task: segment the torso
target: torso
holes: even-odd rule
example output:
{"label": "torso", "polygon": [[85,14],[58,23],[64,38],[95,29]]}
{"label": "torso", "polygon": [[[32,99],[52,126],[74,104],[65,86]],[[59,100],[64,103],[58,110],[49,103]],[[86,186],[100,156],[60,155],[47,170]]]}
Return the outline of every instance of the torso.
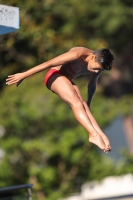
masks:
{"label": "torso", "polygon": [[61,66],[53,67],[54,68],[60,70],[68,79],[73,80],[73,79],[82,75],[85,75],[93,73],[91,72],[87,69],[87,64],[89,64],[82,59],[78,59],[69,63],[67,63]]}

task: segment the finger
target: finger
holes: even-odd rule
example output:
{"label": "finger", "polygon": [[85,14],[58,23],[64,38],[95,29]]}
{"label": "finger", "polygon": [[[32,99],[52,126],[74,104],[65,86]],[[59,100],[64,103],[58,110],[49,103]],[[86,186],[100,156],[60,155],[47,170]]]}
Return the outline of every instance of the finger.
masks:
{"label": "finger", "polygon": [[8,83],[15,81],[14,79],[10,79],[6,80],[7,84]]}
{"label": "finger", "polygon": [[5,82],[8,82],[14,79],[10,78],[5,80],[7,81]]}
{"label": "finger", "polygon": [[15,73],[14,75],[8,75],[7,79],[9,79],[15,77]]}
{"label": "finger", "polygon": [[9,77],[5,80],[7,80],[14,78],[10,76],[11,77],[7,76]]}
{"label": "finger", "polygon": [[5,83],[8,85],[14,84],[18,81],[9,81]]}
{"label": "finger", "polygon": [[15,80],[15,77],[13,76],[9,77],[6,79],[6,81],[11,80]]}
{"label": "finger", "polygon": [[14,75],[10,75],[7,77],[12,77]]}

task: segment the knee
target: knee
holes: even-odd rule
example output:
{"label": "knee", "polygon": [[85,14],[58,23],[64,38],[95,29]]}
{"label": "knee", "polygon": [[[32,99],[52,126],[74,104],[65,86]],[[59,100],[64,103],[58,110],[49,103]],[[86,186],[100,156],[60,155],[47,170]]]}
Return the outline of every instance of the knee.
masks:
{"label": "knee", "polygon": [[83,101],[76,95],[74,97],[73,95],[73,99],[72,97],[69,103],[70,105],[70,106],[74,107],[78,107],[83,106]]}

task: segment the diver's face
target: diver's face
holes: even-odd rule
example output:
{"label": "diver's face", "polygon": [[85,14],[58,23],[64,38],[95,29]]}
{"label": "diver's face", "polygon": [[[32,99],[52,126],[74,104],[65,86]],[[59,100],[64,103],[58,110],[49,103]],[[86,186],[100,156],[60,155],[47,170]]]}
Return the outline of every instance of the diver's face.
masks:
{"label": "diver's face", "polygon": [[103,70],[103,67],[97,62],[96,61],[96,56],[93,54],[89,57],[88,62],[89,60],[87,69],[92,72],[95,73],[97,73]]}

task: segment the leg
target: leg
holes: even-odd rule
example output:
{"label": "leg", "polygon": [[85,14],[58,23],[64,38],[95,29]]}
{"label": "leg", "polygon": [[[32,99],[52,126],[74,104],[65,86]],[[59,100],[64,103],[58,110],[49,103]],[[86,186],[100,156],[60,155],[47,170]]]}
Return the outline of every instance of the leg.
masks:
{"label": "leg", "polygon": [[103,132],[99,126],[95,119],[90,111],[90,110],[87,104],[83,99],[77,86],[75,85],[73,85],[73,86],[79,97],[82,102],[83,102],[84,108],[91,122],[96,130],[100,135],[105,143],[106,147],[108,150],[109,152],[111,150],[111,146],[109,140],[105,134]]}
{"label": "leg", "polygon": [[87,114],[90,120],[95,128],[102,138],[105,143],[106,147],[108,150],[109,152],[111,150],[111,146],[109,140],[105,134],[103,132],[97,123],[95,119],[90,111],[86,102],[84,102],[84,107]]}
{"label": "leg", "polygon": [[48,87],[54,92],[64,101],[70,105],[74,114],[74,115],[77,120],[87,131],[89,135],[89,141],[93,143],[106,152],[108,151],[105,146],[105,144],[103,140],[96,130],[93,126],[85,111],[84,107],[80,99],[72,85],[70,81],[64,76],[57,74],[52,76],[51,76],[48,83]]}

